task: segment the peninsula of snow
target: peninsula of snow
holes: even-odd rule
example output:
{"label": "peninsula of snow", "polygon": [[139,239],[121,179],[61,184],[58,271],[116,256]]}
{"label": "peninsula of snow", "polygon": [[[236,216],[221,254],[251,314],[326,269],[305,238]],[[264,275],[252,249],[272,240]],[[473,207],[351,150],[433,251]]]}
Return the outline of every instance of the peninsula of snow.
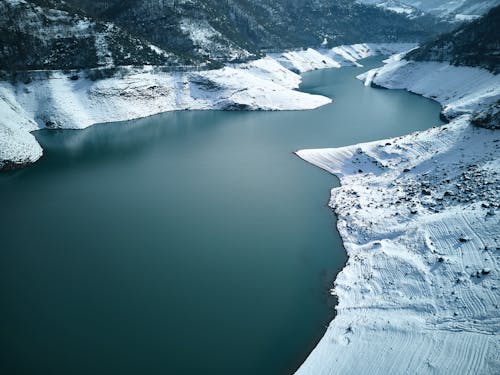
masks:
{"label": "peninsula of snow", "polygon": [[334,149],[301,150],[296,153],[305,160],[340,177],[341,187],[332,190],[330,204],[338,216],[338,229],[349,257],[347,264],[336,279],[332,292],[338,296],[337,314],[320,342],[298,371],[298,375],[355,374],[493,374],[500,370],[500,293],[499,289],[500,233],[500,131],[471,126],[471,112],[497,106],[500,98],[500,76],[478,68],[455,67],[445,63],[404,61],[396,55],[383,67],[359,76],[367,83],[393,89],[404,89],[435,99],[443,105],[443,114],[452,121],[443,126],[397,138]]}

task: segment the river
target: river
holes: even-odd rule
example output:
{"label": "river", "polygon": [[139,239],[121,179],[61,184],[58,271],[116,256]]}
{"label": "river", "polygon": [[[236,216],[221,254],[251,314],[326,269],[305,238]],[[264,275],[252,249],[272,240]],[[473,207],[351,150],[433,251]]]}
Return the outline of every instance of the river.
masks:
{"label": "river", "polygon": [[334,315],[335,299],[327,294],[336,275],[346,262],[346,255],[335,227],[335,217],[326,204],[336,178],[299,160],[292,152],[298,149],[340,146],[400,135],[439,124],[439,104],[408,92],[367,88],[354,77],[369,68],[381,65],[382,57],[365,59],[363,68],[331,69],[306,73],[300,90],[333,97],[334,103],[312,111],[258,112],[187,111],[167,113],[135,121],[99,125],[83,130],[38,131],[35,135],[44,148],[44,157],[32,167],[0,175],[0,341],[2,374],[260,374],[290,374],[301,364],[322,335]]}

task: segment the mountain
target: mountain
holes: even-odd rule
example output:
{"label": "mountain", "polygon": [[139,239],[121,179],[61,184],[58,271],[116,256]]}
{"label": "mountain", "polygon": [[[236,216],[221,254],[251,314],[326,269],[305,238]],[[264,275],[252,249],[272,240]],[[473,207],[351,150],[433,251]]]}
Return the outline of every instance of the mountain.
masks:
{"label": "mountain", "polygon": [[102,66],[148,64],[175,64],[182,60],[174,54],[169,54],[120,28],[111,23],[99,22],[87,16],[82,12],[61,1],[55,0],[0,0],[0,69],[9,70],[38,69],[59,69],[92,68]]}
{"label": "mountain", "polygon": [[413,8],[437,16],[446,18],[450,20],[458,20],[456,21],[469,20],[478,17],[484,14],[490,9],[500,4],[500,0],[398,0],[399,6],[394,6],[394,0],[358,0],[361,2],[367,4],[372,4],[376,5],[397,11],[397,9],[403,9],[407,7]]}
{"label": "mountain", "polygon": [[410,21],[406,17],[378,8],[364,5],[348,0],[213,0],[158,0],[154,1],[128,0],[69,0],[74,4],[79,6],[95,16],[113,22],[167,50],[181,50],[194,56],[204,54],[211,58],[226,58],[230,52],[229,56],[245,56],[244,50],[254,54],[263,49],[278,49],[317,46],[326,39],[330,45],[359,42],[416,41],[426,37],[439,29],[439,25],[433,17]]}
{"label": "mountain", "polygon": [[409,4],[409,2],[396,0],[361,0],[358,2],[362,3],[376,6],[376,7],[407,16],[407,17],[412,19],[418,17],[423,16],[425,12],[417,7]]}
{"label": "mountain", "polygon": [[421,41],[444,30],[446,26],[429,15],[411,20],[404,15],[346,0],[333,1],[327,0],[66,0],[0,0],[0,42],[3,47],[0,51],[0,70],[45,69],[71,69],[133,65],[207,66],[247,60],[260,56],[263,51],[334,45],[359,42]]}
{"label": "mountain", "polygon": [[470,23],[464,25],[450,33],[445,34],[413,51],[406,55],[407,59],[418,61],[449,61],[452,65],[469,66],[476,66],[484,68],[496,73],[500,73],[500,36],[498,29],[500,22],[500,6],[497,6],[488,12],[485,16]]}

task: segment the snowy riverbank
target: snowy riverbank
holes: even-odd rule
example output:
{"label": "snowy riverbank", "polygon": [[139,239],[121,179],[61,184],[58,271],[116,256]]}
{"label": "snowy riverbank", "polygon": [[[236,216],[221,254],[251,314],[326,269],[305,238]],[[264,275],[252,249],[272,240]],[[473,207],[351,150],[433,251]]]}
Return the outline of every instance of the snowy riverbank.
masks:
{"label": "snowy riverbank", "polygon": [[358,64],[357,60],[379,53],[391,54],[412,48],[407,44],[360,44],[349,46],[341,46],[328,50],[307,50],[276,54],[251,62],[208,71],[176,73],[159,72],[152,67],[137,69],[130,68],[125,74],[95,81],[86,78],[82,72],[78,80],[72,80],[71,75],[60,72],[50,72],[47,79],[44,74],[37,74],[27,83],[0,82],[0,169],[20,166],[34,162],[42,156],[42,149],[30,132],[42,128],[65,128],[80,129],[99,123],[129,120],[172,110],[193,110],[210,109],[233,110],[298,110],[313,109],[331,102],[330,98],[296,91],[302,79],[297,73],[323,68],[331,68]]}
{"label": "snowy riverbank", "polygon": [[471,126],[469,120],[472,111],[484,108],[500,98],[499,77],[481,69],[455,67],[442,63],[414,63],[394,58],[384,67],[365,74],[359,77],[382,87],[404,89],[435,99],[443,105],[443,113],[454,120],[444,126],[397,138],[335,149],[301,150],[296,153],[305,160],[338,176],[342,186],[332,190],[330,205],[338,215],[338,227],[349,257],[347,265],[337,277],[333,291],[339,298],[337,314],[320,342],[299,370],[297,374],[424,374],[492,374],[499,369],[500,330],[499,309],[500,214],[499,210],[500,132]]}

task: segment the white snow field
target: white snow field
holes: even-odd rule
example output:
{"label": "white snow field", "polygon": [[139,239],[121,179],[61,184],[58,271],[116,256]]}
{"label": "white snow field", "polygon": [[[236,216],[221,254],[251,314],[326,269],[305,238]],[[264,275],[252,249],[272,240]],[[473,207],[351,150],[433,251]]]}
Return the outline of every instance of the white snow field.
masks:
{"label": "white snow field", "polygon": [[412,63],[392,58],[385,67],[360,76],[386,88],[406,89],[435,99],[443,105],[445,114],[454,118],[450,123],[421,132],[392,139],[333,149],[301,150],[296,153],[303,159],[338,176],[342,186],[332,190],[330,204],[338,216],[338,228],[350,260],[337,278],[332,292],[338,296],[337,314],[320,342],[296,374],[496,374],[500,368],[500,301],[498,264],[500,260],[500,132],[471,126],[469,122],[470,112],[481,108],[500,98],[499,78],[481,69],[455,67],[439,63]]}
{"label": "white snow field", "polygon": [[29,132],[47,127],[80,129],[99,123],[129,120],[173,110],[227,109],[232,110],[300,110],[311,109],[331,103],[331,99],[320,95],[313,95],[297,91],[302,78],[288,68],[300,73],[310,70],[356,64],[356,60],[378,53],[395,53],[411,47],[407,44],[383,45],[369,44],[359,44],[351,46],[342,46],[320,52],[312,50],[282,53],[242,64],[227,66],[221,69],[196,72],[165,73],[153,67],[147,67],[139,69],[129,68],[123,73],[104,79],[94,81],[84,77],[84,72],[78,80],[71,80],[69,75],[58,71],[35,74],[30,83],[12,84],[6,81],[0,83],[0,169],[33,162],[41,157],[41,148]]}

